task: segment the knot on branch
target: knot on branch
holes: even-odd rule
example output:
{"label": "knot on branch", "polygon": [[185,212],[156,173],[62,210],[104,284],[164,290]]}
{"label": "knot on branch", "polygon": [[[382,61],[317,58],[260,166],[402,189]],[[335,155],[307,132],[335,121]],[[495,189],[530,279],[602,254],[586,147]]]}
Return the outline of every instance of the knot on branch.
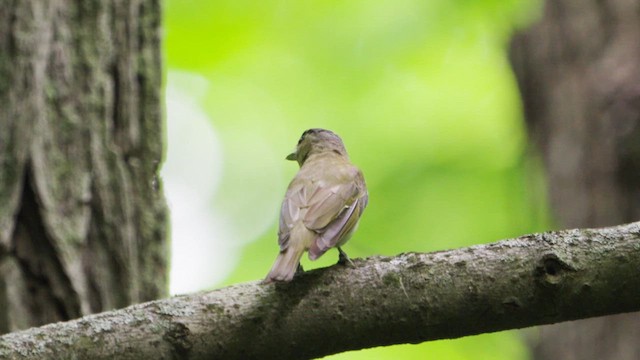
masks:
{"label": "knot on branch", "polygon": [[544,254],[535,270],[534,275],[537,279],[547,284],[556,285],[561,282],[565,274],[569,272],[574,272],[576,271],[574,267],[562,260],[554,253]]}
{"label": "knot on branch", "polygon": [[169,326],[166,330],[164,336],[163,336],[166,341],[170,343],[173,349],[173,353],[175,358],[182,358],[186,357],[192,348],[192,344],[189,338],[191,333],[189,329],[185,324],[179,322],[175,322],[171,321]]}

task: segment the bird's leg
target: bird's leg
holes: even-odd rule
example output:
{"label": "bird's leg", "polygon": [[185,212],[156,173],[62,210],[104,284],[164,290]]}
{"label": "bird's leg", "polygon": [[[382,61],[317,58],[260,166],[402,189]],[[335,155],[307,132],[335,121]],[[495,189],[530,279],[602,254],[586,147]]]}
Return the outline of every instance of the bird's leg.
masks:
{"label": "bird's leg", "polygon": [[339,247],[337,247],[337,248],[339,252],[339,257],[338,264],[348,266],[354,268],[355,268],[355,264],[353,262],[343,250]]}
{"label": "bird's leg", "polygon": [[297,270],[296,268],[296,273],[294,273],[298,275],[304,273],[304,270],[301,264],[302,263],[298,263]]}

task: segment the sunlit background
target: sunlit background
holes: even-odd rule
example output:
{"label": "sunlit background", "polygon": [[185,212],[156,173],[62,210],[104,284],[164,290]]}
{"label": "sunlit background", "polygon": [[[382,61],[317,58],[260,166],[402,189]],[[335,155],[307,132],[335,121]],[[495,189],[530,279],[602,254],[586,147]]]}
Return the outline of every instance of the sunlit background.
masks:
{"label": "sunlit background", "polygon": [[[547,218],[542,175],[527,142],[519,98],[506,53],[510,35],[539,16],[540,2],[533,0],[299,1],[165,0],[165,45],[168,149],[162,175],[172,215],[172,249],[171,290],[174,295],[264,278],[278,251],[276,229],[280,200],[298,165],[284,160],[306,128],[325,127],[341,135],[353,161],[364,171],[371,199],[356,234],[344,248],[351,257],[364,257],[377,254],[390,255],[411,251],[427,252],[488,242],[546,228]],[[521,332],[505,332],[448,341],[373,349],[336,355],[332,359],[527,359],[527,351]],[[315,263],[303,260],[305,270],[336,263],[337,253],[330,252]]]}

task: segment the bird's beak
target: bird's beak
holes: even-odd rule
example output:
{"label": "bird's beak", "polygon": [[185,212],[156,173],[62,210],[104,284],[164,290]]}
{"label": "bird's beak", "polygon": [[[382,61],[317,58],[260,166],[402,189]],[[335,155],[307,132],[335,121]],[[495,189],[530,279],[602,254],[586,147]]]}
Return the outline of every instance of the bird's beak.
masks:
{"label": "bird's beak", "polygon": [[286,160],[296,161],[297,159],[297,154],[295,150],[294,152],[293,152],[286,157]]}

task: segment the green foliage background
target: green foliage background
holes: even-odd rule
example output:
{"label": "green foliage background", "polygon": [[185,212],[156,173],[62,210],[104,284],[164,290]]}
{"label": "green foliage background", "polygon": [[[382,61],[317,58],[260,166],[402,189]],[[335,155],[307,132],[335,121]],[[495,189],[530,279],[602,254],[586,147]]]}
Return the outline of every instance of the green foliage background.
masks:
{"label": "green foliage background", "polygon": [[[329,128],[342,136],[353,161],[363,169],[369,188],[370,201],[357,233],[344,249],[353,257],[416,251],[431,251],[482,243],[543,229],[547,223],[541,175],[534,160],[528,155],[525,130],[516,86],[505,51],[512,31],[531,22],[539,14],[540,4],[533,0],[393,0],[310,1],[174,0],[165,2],[166,60],[169,71],[187,71],[202,75],[210,84],[200,104],[211,117],[224,151],[223,176],[213,202],[237,228],[258,226],[267,219],[270,227],[263,235],[242,245],[241,257],[226,284],[263,278],[277,253],[276,222],[280,199],[298,166],[283,159],[293,148],[303,130],[313,127]],[[374,349],[337,355],[330,358],[340,359],[525,359],[528,355],[519,332],[507,332],[446,341]],[[306,269],[329,265],[337,261],[337,254],[330,253],[316,263],[302,262]]]}

